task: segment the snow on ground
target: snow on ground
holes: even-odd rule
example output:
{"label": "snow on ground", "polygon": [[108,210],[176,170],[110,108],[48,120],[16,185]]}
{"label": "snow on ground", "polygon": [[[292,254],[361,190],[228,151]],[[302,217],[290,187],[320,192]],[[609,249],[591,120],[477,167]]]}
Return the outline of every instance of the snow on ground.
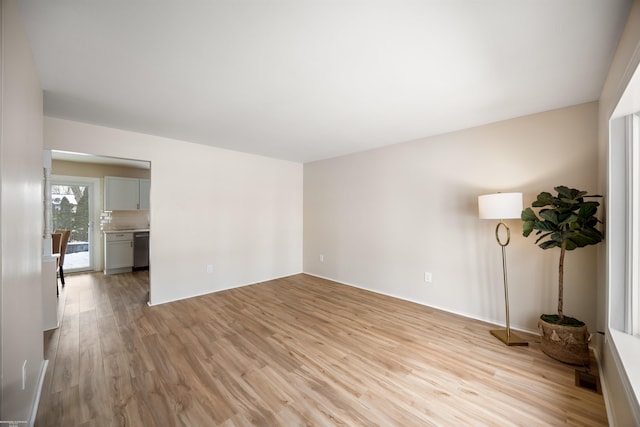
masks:
{"label": "snow on ground", "polygon": [[87,268],[90,266],[89,257],[89,251],[79,252],[69,254],[65,254],[64,264],[64,268],[65,272],[70,270],[77,269]]}

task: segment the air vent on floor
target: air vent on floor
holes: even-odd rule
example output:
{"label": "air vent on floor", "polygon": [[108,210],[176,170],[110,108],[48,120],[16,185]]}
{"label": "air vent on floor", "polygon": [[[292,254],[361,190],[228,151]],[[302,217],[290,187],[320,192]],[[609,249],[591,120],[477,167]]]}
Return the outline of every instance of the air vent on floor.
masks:
{"label": "air vent on floor", "polygon": [[579,387],[588,389],[593,391],[599,394],[602,394],[601,386],[598,374],[593,372],[588,368],[580,368],[575,370],[575,385]]}

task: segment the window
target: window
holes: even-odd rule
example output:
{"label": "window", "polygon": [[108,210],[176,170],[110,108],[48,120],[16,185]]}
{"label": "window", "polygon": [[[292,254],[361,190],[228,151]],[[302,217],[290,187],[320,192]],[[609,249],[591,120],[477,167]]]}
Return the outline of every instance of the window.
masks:
{"label": "window", "polygon": [[633,335],[640,335],[640,172],[640,116],[635,113],[611,120],[610,134],[611,141],[609,160],[610,183],[608,196],[607,241],[609,256],[608,268],[610,289],[609,290],[609,327]]}
{"label": "window", "polygon": [[619,372],[619,384],[615,379],[609,384],[617,384],[623,388],[628,397],[630,416],[636,420],[640,420],[640,365],[638,361],[640,357],[640,156],[640,65],[640,50],[636,49],[628,66],[635,64],[635,69],[628,67],[622,79],[626,79],[629,71],[634,70],[612,113],[609,120],[607,180],[605,220],[606,233],[607,315],[606,319],[604,345],[610,350],[603,353],[604,357],[611,357],[612,377],[616,379],[615,371]]}
{"label": "window", "polygon": [[[613,356],[624,372],[623,383],[625,389],[631,390],[636,402],[640,401],[640,367],[637,362],[640,354],[640,170],[640,113],[629,114],[633,109],[610,120],[608,179],[609,183],[606,204],[606,228],[608,303],[608,323],[606,339],[611,343]],[[636,405],[631,408],[640,420],[640,410]]]}
{"label": "window", "polygon": [[93,218],[91,198],[93,191],[92,184],[79,181],[71,183],[66,181],[59,181],[54,179],[51,185],[52,215],[52,230],[72,230],[67,247],[64,262],[65,272],[92,270],[91,243],[91,227],[93,223]]}

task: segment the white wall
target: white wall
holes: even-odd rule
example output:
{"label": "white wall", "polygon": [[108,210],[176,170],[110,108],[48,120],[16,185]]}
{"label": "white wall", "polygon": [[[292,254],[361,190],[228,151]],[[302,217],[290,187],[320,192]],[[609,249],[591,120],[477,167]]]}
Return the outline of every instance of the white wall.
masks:
{"label": "white wall", "polygon": [[[302,272],[302,164],[278,160],[138,133],[45,117],[45,148],[151,161],[150,257],[151,303],[157,304]],[[213,264],[213,273],[207,274],[206,265]]]}
{"label": "white wall", "polygon": [[[606,334],[599,347],[601,364],[603,372],[603,384],[609,417],[614,426],[640,425],[640,404],[634,396],[631,383],[635,384],[636,389],[640,389],[640,376],[636,373],[635,378],[630,378],[622,360],[627,359],[626,363],[637,367],[640,341],[637,337],[627,336],[622,333],[616,333],[611,326],[616,323],[620,324],[619,313],[622,293],[611,280],[615,280],[615,274],[609,275],[607,269],[617,268],[625,262],[613,258],[608,266],[606,261],[610,256],[624,251],[624,236],[618,232],[625,226],[615,223],[617,218],[612,218],[608,225],[607,244],[599,246],[598,261],[598,319],[599,327],[605,330]],[[610,138],[609,120],[640,61],[640,1],[635,0],[632,7],[600,97],[598,122],[599,130],[599,169],[598,179],[599,191],[607,195],[609,205],[620,193],[607,194],[609,187],[609,155],[610,145],[615,138]],[[618,199],[624,205],[624,195]],[[615,250],[622,245],[623,251]]]}
{"label": "white wall", "polygon": [[[540,193],[561,184],[595,192],[597,160],[597,103],[590,103],[347,156],[304,164],[304,272],[501,324],[505,317],[500,249],[493,234],[497,221],[480,220],[477,216],[477,195],[500,191],[523,191],[526,206]],[[510,290],[511,325],[516,328],[535,331],[539,314],[556,312],[558,250],[544,251],[536,246],[533,238],[524,239],[520,220],[509,220],[513,239],[507,250]],[[565,314],[580,318],[595,332],[596,310],[595,247],[568,253],[565,264]],[[433,273],[433,284],[424,283],[424,271]]]}
{"label": "white wall", "polygon": [[[2,70],[0,164],[0,232],[1,242],[0,259],[1,281],[1,391],[0,420],[27,420],[31,415],[40,376],[43,372],[42,302],[41,277],[43,217],[42,200],[42,93],[18,9],[17,0],[2,0],[1,7],[2,21]],[[27,362],[26,388],[22,389],[22,367]]]}

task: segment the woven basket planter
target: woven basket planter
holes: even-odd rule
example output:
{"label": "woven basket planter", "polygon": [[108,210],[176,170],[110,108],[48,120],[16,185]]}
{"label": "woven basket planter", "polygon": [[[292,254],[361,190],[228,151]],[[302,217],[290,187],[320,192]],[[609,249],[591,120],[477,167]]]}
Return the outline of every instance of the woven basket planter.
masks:
{"label": "woven basket planter", "polygon": [[574,365],[588,365],[590,360],[589,347],[589,343],[591,336],[588,331],[586,325],[580,326],[571,326],[552,324],[539,318],[538,327],[541,337],[541,348],[544,353],[553,358],[562,362]]}

